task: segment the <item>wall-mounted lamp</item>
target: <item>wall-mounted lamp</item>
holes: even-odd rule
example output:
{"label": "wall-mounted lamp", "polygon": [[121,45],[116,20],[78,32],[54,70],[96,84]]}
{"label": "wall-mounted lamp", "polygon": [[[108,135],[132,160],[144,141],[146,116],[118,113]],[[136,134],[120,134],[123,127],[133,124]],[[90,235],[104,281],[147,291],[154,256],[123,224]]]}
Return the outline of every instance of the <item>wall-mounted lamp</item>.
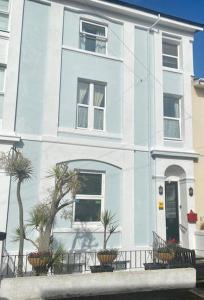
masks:
{"label": "wall-mounted lamp", "polygon": [[159,186],[159,195],[163,195],[163,187],[161,186]]}
{"label": "wall-mounted lamp", "polygon": [[0,241],[2,241],[6,239],[6,233],[4,232],[0,232]]}
{"label": "wall-mounted lamp", "polygon": [[194,192],[192,187],[190,187],[189,190],[189,196],[193,197],[191,196],[193,196],[193,192]]}

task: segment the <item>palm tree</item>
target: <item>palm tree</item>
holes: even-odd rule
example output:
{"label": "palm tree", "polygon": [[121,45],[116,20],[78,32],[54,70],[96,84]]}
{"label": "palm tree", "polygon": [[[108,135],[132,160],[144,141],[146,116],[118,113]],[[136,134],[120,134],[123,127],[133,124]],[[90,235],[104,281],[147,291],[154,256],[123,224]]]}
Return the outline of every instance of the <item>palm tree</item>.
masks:
{"label": "palm tree", "polygon": [[103,242],[103,248],[105,251],[107,247],[107,243],[110,237],[114,232],[117,229],[118,225],[115,220],[115,215],[111,213],[111,211],[107,209],[102,213],[101,218],[101,222],[103,226],[104,231]]}
{"label": "palm tree", "polygon": [[0,165],[5,171],[7,175],[11,176],[12,180],[17,182],[17,189],[16,191],[17,195],[17,199],[19,211],[19,241],[18,264],[18,268],[17,270],[18,276],[22,276],[23,272],[23,261],[24,239],[24,235],[25,237],[24,228],[24,220],[23,205],[21,195],[21,185],[28,180],[30,180],[33,173],[33,170],[31,162],[28,158],[24,157],[22,153],[14,148],[12,148],[12,154],[10,153],[7,154],[3,153],[0,156]]}
{"label": "palm tree", "polygon": [[[25,236],[25,239],[31,242],[36,247],[39,252],[48,252],[52,243],[52,229],[56,215],[61,211],[71,205],[75,202],[75,196],[80,187],[80,183],[77,171],[69,170],[69,169],[67,164],[58,164],[50,170],[48,178],[54,178],[55,184],[53,188],[49,192],[48,201],[37,204],[31,211],[30,216],[30,220],[28,226],[32,227],[38,231],[38,237],[37,241],[34,241]],[[64,198],[68,195],[72,197],[68,200]]]}

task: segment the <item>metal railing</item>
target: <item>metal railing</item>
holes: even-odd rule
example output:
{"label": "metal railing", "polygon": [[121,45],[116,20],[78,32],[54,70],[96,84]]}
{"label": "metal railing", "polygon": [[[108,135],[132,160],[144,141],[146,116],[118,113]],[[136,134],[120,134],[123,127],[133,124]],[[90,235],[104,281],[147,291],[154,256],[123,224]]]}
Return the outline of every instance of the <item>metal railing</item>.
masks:
{"label": "metal railing", "polygon": [[165,266],[169,268],[190,267],[188,266],[193,267],[195,266],[195,250],[188,249],[182,247],[174,241],[167,241],[169,242],[164,241],[161,237],[156,234],[158,233],[153,232],[153,260],[154,264],[162,264],[167,265]]}
{"label": "metal railing", "polygon": [[[47,270],[47,274],[53,275],[58,274],[69,274],[79,272],[81,273],[90,272],[90,266],[100,265],[97,256],[97,252],[68,252],[58,257],[57,261],[50,266]],[[153,263],[153,254],[152,250],[135,250],[133,251],[119,251],[116,259],[112,264],[114,270],[118,270],[143,269],[145,263]],[[17,276],[17,271],[18,261],[19,255],[14,255],[4,254],[2,257],[2,277],[13,277]],[[36,271],[29,262],[28,255],[23,255],[23,276],[32,276],[36,275]]]}

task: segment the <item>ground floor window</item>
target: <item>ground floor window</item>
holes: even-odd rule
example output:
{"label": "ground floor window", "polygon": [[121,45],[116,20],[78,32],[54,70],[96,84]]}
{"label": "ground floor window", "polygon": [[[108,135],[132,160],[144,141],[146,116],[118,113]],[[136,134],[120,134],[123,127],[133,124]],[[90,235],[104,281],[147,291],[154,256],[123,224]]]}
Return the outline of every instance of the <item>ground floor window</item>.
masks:
{"label": "ground floor window", "polygon": [[101,173],[97,173],[91,172],[81,171],[79,177],[81,183],[81,187],[76,196],[76,201],[74,207],[74,222],[100,222],[101,217],[101,213],[104,199],[104,175],[106,174]]}

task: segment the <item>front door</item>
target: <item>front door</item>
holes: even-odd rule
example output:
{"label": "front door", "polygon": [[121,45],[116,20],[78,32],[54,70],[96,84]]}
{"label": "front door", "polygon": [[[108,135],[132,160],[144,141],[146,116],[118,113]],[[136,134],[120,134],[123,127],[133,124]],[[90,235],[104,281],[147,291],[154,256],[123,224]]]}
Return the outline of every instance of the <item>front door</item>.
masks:
{"label": "front door", "polygon": [[178,205],[178,182],[165,182],[165,199],[166,219],[166,239],[167,241],[173,239],[174,239],[179,242],[179,224]]}

